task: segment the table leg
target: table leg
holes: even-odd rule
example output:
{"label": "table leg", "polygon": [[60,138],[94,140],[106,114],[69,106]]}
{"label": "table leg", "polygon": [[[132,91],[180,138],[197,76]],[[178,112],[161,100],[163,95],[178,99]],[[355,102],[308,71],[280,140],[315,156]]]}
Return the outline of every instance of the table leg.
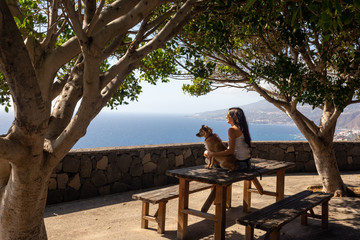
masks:
{"label": "table leg", "polygon": [[217,220],[215,223],[215,230],[214,239],[217,240],[223,240],[225,239],[225,235],[226,215],[226,208],[227,190],[227,186],[216,185],[216,195],[214,203],[215,205],[215,215]]}
{"label": "table leg", "polygon": [[244,184],[243,197],[243,212],[250,212],[251,204],[251,192],[249,190],[251,187],[251,180],[244,180]]}
{"label": "table leg", "polygon": [[178,223],[177,238],[180,239],[185,239],[187,235],[188,218],[188,214],[184,214],[183,210],[188,208],[189,198],[189,181],[185,179],[181,178],[179,180],[179,197],[178,206],[179,204],[178,211]]}
{"label": "table leg", "polygon": [[226,204],[228,209],[232,208],[231,207],[232,195],[232,184],[231,184],[227,186],[227,202]]}
{"label": "table leg", "polygon": [[276,185],[276,201],[279,201],[283,199],[284,198],[284,194],[285,176],[285,170],[283,169],[278,171],[277,170]]}

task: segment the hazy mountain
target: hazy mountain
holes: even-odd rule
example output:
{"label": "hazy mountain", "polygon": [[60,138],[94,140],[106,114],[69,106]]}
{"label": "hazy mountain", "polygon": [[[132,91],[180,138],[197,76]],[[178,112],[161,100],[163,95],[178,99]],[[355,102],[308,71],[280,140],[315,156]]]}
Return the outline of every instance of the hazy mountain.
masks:
{"label": "hazy mountain", "polygon": [[[252,123],[267,124],[279,124],[294,125],[293,121],[283,112],[270,103],[265,100],[261,100],[261,101],[241,106],[245,113],[247,118],[248,122]],[[360,130],[360,104],[353,104],[344,109],[344,111],[339,118],[337,125],[337,129],[355,129]],[[227,109],[222,109],[220,110],[210,111],[193,114],[192,117],[206,119],[221,120],[225,120]],[[298,106],[299,111],[317,124],[319,123],[322,111],[316,108],[312,110],[312,107],[308,105]]]}

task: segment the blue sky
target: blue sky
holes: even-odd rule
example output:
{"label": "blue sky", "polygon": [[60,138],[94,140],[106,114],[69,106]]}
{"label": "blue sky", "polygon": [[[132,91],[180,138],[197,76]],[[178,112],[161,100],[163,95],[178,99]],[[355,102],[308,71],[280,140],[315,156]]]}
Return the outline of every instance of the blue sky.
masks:
{"label": "blue sky", "polygon": [[156,86],[145,83],[142,84],[143,88],[143,92],[139,97],[138,102],[132,102],[128,105],[119,107],[117,112],[155,113],[174,114],[188,114],[214,110],[225,109],[237,106],[241,106],[258,101],[263,100],[256,92],[247,92],[242,89],[229,88],[219,89],[204,96],[195,97],[184,94],[181,88],[184,81],[176,80],[172,80],[168,83],[158,83]]}

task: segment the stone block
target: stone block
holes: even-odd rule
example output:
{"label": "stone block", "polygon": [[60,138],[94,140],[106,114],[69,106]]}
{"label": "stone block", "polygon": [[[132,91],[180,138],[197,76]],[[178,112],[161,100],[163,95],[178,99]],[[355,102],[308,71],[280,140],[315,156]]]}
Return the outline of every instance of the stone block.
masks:
{"label": "stone block", "polygon": [[81,157],[80,166],[80,176],[83,178],[87,178],[91,177],[92,167],[92,162],[90,158],[86,155],[84,155]]}
{"label": "stone block", "polygon": [[80,159],[76,158],[72,156],[68,156],[63,159],[63,171],[69,173],[77,173],[79,171],[80,165]]}
{"label": "stone block", "polygon": [[68,186],[76,190],[79,190],[81,186],[81,182],[80,179],[79,174],[77,174],[69,181]]}
{"label": "stone block", "polygon": [[140,164],[133,164],[130,169],[130,175],[134,177],[137,177],[142,175],[143,171],[143,166]]}
{"label": "stone block", "polygon": [[176,162],[175,158],[176,160],[175,154],[173,153],[169,153],[167,159],[168,165],[171,169],[171,167],[175,167]]}
{"label": "stone block", "polygon": [[108,165],[108,157],[106,156],[104,156],[97,162],[96,169],[105,170],[107,169]]}
{"label": "stone block", "polygon": [[162,159],[166,159],[167,155],[167,150],[163,150],[161,153],[160,158]]}
{"label": "stone block", "polygon": [[178,167],[183,165],[184,164],[184,160],[183,155],[179,155],[175,157],[175,166]]}
{"label": "stone block", "polygon": [[185,159],[189,158],[192,154],[192,152],[190,148],[186,148],[188,149],[184,150],[183,154],[184,158]]}
{"label": "stone block", "polygon": [[165,175],[166,170],[170,169],[169,168],[169,165],[167,159],[165,159],[163,160],[157,164],[157,169],[156,173],[158,174],[162,174]]}
{"label": "stone block", "polygon": [[65,173],[61,173],[63,174],[58,174],[57,177],[57,185],[58,187],[56,188],[61,189],[66,189],[67,183],[69,178],[67,174]]}
{"label": "stone block", "polygon": [[80,198],[88,198],[97,196],[98,190],[97,192],[97,188],[94,185],[94,184],[89,181],[85,181],[80,190]]}
{"label": "stone block", "polygon": [[128,172],[129,170],[129,168],[132,162],[132,158],[131,156],[127,154],[122,154],[124,155],[120,155],[118,159],[119,163],[120,169],[122,172]]}
{"label": "stone block", "polygon": [[91,176],[91,182],[97,187],[99,187],[105,185],[107,183],[107,179],[106,176],[103,171],[99,170],[97,170],[93,172]]}
{"label": "stone block", "polygon": [[117,181],[121,178],[122,174],[120,170],[118,168],[114,167],[113,168],[113,164],[110,164],[106,172],[107,177],[108,181],[108,183],[112,183]]}
{"label": "stone block", "polygon": [[157,164],[156,164],[152,162],[146,162],[148,163],[144,164],[143,169],[144,173],[148,173],[155,172],[155,171],[157,168]]}
{"label": "stone block", "polygon": [[48,189],[51,190],[56,190],[57,186],[57,182],[55,178],[50,178],[49,180]]}
{"label": "stone block", "polygon": [[144,165],[149,162],[151,161],[151,155],[152,154],[148,153],[142,158],[142,164]]}
{"label": "stone block", "polygon": [[295,152],[295,150],[294,146],[289,146],[288,148],[287,146],[286,152],[289,153]]}

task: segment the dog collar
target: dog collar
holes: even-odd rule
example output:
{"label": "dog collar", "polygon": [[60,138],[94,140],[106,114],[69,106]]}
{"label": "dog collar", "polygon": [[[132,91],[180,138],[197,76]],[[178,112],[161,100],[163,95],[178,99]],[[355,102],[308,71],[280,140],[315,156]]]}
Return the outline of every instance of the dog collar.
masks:
{"label": "dog collar", "polygon": [[211,134],[205,138],[205,141],[210,137],[215,134],[212,134],[214,133]]}

